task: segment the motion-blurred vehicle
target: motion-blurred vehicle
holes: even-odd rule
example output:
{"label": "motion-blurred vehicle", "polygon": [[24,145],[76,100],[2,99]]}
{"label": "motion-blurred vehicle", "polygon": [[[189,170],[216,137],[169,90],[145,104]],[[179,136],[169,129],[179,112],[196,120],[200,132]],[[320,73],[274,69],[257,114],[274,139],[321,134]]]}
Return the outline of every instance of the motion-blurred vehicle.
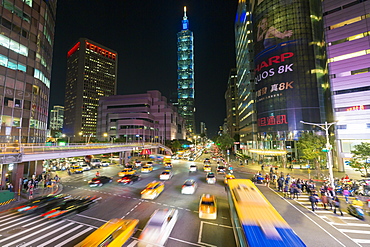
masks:
{"label": "motion-blurred vehicle", "polygon": [[225,174],[224,183],[227,184],[228,182],[228,180],[233,179],[235,179],[235,176],[231,174],[227,174],[226,176]]}
{"label": "motion-blurred vehicle", "polygon": [[87,164],[85,163],[81,165],[81,168],[84,170],[82,171],[87,171],[91,170],[90,166]]}
{"label": "motion-blurred vehicle", "polygon": [[216,219],[217,217],[217,208],[216,197],[212,195],[208,194],[203,194],[201,197],[199,205],[199,218],[204,219]]}
{"label": "motion-blurred vehicle", "polygon": [[148,173],[153,171],[153,167],[150,165],[144,165],[146,166],[142,166],[141,171],[143,173]]}
{"label": "motion-blurred vehicle", "polygon": [[195,165],[190,165],[189,170],[189,172],[196,172],[197,170],[197,166]]}
{"label": "motion-blurred vehicle", "polygon": [[28,213],[39,212],[43,210],[48,207],[53,207],[51,206],[56,205],[67,198],[67,196],[63,195],[55,195],[51,194],[51,195],[44,196],[35,198],[23,205],[13,208],[13,210],[24,213]]}
{"label": "motion-blurred vehicle", "polygon": [[162,180],[168,180],[172,178],[173,174],[170,170],[165,170],[160,174],[159,179]]}
{"label": "motion-blurred vehicle", "polygon": [[116,181],[119,183],[122,184],[133,184],[135,182],[140,180],[141,179],[139,175],[135,175],[134,174],[130,175],[126,175]]}
{"label": "motion-blurred vehicle", "polygon": [[143,191],[141,191],[141,198],[144,199],[154,199],[158,197],[162,192],[164,189],[164,183],[162,182],[156,181],[152,181],[154,182],[149,183]]}
{"label": "motion-blurred vehicle", "polygon": [[204,163],[205,164],[210,164],[211,162],[209,158],[205,158]]}
{"label": "motion-blurred vehicle", "polygon": [[218,174],[224,174],[226,171],[226,167],[221,165],[217,166],[217,169],[216,170]]}
{"label": "motion-blurred vehicle", "polygon": [[191,179],[187,179],[187,181],[186,179],[183,185],[182,184],[181,194],[194,194],[196,189],[197,189],[197,182],[196,184],[195,180]]}
{"label": "motion-blurred vehicle", "polygon": [[100,187],[107,183],[111,183],[113,180],[113,178],[112,177],[102,176],[97,176],[99,177],[95,177],[91,179],[88,183],[90,187],[95,187],[99,186]]}
{"label": "motion-blurred vehicle", "polygon": [[118,176],[122,177],[126,175],[129,175],[136,174],[136,170],[135,170],[131,168],[124,168],[120,173],[119,171]]}
{"label": "motion-blurred vehicle", "polygon": [[108,161],[102,161],[101,164],[102,167],[107,167],[111,165],[112,164]]}
{"label": "motion-blurred vehicle", "polygon": [[178,218],[178,209],[157,209],[152,215],[139,237],[138,247],[157,246],[165,246],[168,238]]}
{"label": "motion-blurred vehicle", "polygon": [[149,161],[145,164],[148,165],[153,166],[153,162],[151,161]]}
{"label": "motion-blurred vehicle", "polygon": [[102,164],[101,165],[101,160],[96,158],[92,158],[90,164],[91,168],[100,168]]}
{"label": "motion-blurred vehicle", "polygon": [[215,184],[216,182],[216,177],[215,173],[211,172],[209,172],[208,174],[207,172],[206,179],[207,183],[210,184]]}
{"label": "motion-blurred vehicle", "polygon": [[168,169],[174,168],[173,167],[172,163],[168,162],[166,163],[165,163],[164,167]]}
{"label": "motion-blurred vehicle", "polygon": [[55,206],[55,207],[44,213],[40,216],[49,219],[61,217],[73,213],[80,213],[86,210],[101,198],[93,197],[87,197],[85,198],[74,198],[62,201],[61,203]]}
{"label": "motion-blurred vehicle", "polygon": [[106,246],[121,246],[129,240],[130,238],[136,231],[139,220],[135,219],[111,219],[92,233],[81,242],[74,247]]}
{"label": "motion-blurred vehicle", "polygon": [[192,156],[191,155],[188,159],[188,161],[194,161],[195,158]]}
{"label": "motion-blurred vehicle", "polygon": [[83,170],[81,166],[74,165],[76,166],[71,166],[70,168],[70,172],[73,173],[83,173]]}
{"label": "motion-blurred vehicle", "polygon": [[210,165],[206,164],[204,166],[204,172],[211,172],[212,169]]}
{"label": "motion-blurred vehicle", "polygon": [[137,168],[141,166],[142,164],[143,163],[139,160],[136,160],[135,163],[135,167]]}

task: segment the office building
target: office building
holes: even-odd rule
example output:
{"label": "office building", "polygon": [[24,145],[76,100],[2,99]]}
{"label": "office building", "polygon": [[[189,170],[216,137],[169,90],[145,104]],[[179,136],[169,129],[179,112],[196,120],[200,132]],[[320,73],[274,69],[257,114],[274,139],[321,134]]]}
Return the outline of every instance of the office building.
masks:
{"label": "office building", "polygon": [[67,53],[67,72],[66,81],[65,104],[65,109],[63,133],[73,141],[91,140],[96,138],[96,128],[99,102],[99,98],[111,96],[116,94],[118,54],[115,51],[85,38],[81,38]]}
{"label": "office building", "polygon": [[[280,0],[246,1],[240,0],[237,17],[237,56],[240,62],[237,63],[240,98],[239,106],[241,130],[247,125],[243,121],[253,114],[253,108],[246,110],[248,105],[255,103],[257,127],[256,146],[254,152],[261,154],[260,150],[286,149],[290,152],[294,151],[294,144],[299,138],[303,131],[314,131],[322,135],[322,130],[317,130],[314,126],[301,123],[301,121],[316,123],[332,122],[332,114],[330,85],[327,72],[327,66],[321,4],[321,0]],[[254,69],[253,79],[248,73]],[[289,157],[296,157],[297,153],[289,154]],[[254,93],[254,96],[247,97],[249,93]],[[240,72],[245,74],[239,78]],[[253,64],[249,62],[252,56]],[[253,124],[253,118],[248,122]],[[254,87],[248,84],[254,83]]]}
{"label": "office building", "polygon": [[178,107],[180,115],[185,119],[186,124],[186,128],[189,133],[195,133],[195,119],[194,115],[195,111],[194,96],[195,98],[194,81],[194,55],[193,36],[193,32],[189,30],[189,23],[188,19],[186,15],[186,7],[184,7],[184,16],[182,22],[182,30],[177,33],[177,73],[178,75],[177,79],[178,91]]}
{"label": "office building", "polygon": [[239,121],[238,106],[238,102],[237,73],[236,69],[235,68],[230,70],[229,78],[225,95],[226,105],[226,119],[227,131],[230,136],[231,137],[235,139],[233,140],[238,140],[239,138]]}
{"label": "office building", "polygon": [[200,122],[200,134],[205,137],[207,137],[207,128],[205,122]]}
{"label": "office building", "polygon": [[322,2],[327,48],[328,60],[334,112],[334,116],[336,121],[336,134],[338,153],[338,169],[344,170],[344,161],[348,160],[351,156],[350,152],[354,146],[363,142],[370,142],[370,85],[369,81],[370,69],[370,1],[343,0],[325,0]]}
{"label": "office building", "polygon": [[159,91],[153,90],[142,94],[122,95],[118,95],[101,98],[99,102],[97,129],[97,139],[104,141],[135,142],[158,142],[163,144],[167,141],[175,139],[185,139],[186,135],[185,122],[181,116],[177,112],[177,108],[167,101],[167,98],[161,95]]}
{"label": "office building", "polygon": [[52,107],[54,108],[50,111],[50,129],[53,130],[62,130],[63,126],[64,114],[64,108],[65,107],[56,105],[56,106]]}

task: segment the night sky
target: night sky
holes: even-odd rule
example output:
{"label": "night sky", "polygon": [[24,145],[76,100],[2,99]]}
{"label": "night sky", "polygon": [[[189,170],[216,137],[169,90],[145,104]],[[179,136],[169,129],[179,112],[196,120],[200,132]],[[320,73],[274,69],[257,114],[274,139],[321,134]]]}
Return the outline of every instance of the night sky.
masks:
{"label": "night sky", "polygon": [[234,21],[237,8],[237,0],[120,0],[58,0],[54,48],[50,103],[51,107],[55,105],[64,105],[65,82],[66,72],[66,53],[80,37],[87,38],[118,52],[118,61],[117,94],[127,94],[144,93],[149,90],[158,90],[169,99],[171,93],[176,93],[177,83],[177,32],[181,31],[181,23],[183,16],[183,7],[187,5],[187,15],[194,38],[196,123],[197,132],[201,131],[198,123],[205,122],[208,129],[208,137],[215,136],[219,126],[223,124],[226,113],[225,101],[224,97],[230,68],[235,67],[235,46]]}

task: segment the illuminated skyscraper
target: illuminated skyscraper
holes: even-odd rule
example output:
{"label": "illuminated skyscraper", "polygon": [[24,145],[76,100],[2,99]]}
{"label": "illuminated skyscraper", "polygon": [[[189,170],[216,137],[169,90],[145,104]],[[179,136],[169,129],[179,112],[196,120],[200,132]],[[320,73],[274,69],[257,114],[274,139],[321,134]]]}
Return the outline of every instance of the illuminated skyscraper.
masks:
{"label": "illuminated skyscraper", "polygon": [[65,105],[64,124],[63,133],[75,140],[86,140],[96,137],[97,114],[100,97],[107,97],[116,94],[117,65],[118,59],[117,52],[103,46],[85,38],[81,38],[72,48],[67,54],[67,73],[66,82]]}
{"label": "illuminated skyscraper", "polygon": [[177,54],[178,58],[177,65],[177,71],[178,75],[177,79],[178,85],[178,107],[180,115],[185,119],[186,128],[189,133],[195,133],[195,121],[194,114],[195,110],[194,97],[194,57],[193,36],[193,32],[189,30],[189,22],[186,15],[186,7],[184,7],[184,16],[182,22],[182,30],[177,33]]}
{"label": "illuminated skyscraper", "polygon": [[64,112],[64,107],[62,106],[57,105],[53,107],[53,108],[50,112],[50,129],[53,130],[60,130],[63,128]]}

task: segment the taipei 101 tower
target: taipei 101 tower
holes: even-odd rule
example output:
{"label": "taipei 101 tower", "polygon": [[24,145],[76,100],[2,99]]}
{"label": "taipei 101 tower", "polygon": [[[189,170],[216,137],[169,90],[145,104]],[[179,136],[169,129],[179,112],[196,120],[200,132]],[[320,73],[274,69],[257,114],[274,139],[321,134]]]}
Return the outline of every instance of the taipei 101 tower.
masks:
{"label": "taipei 101 tower", "polygon": [[194,57],[193,36],[193,32],[189,30],[189,23],[188,19],[186,15],[186,7],[184,7],[184,16],[182,22],[182,30],[177,33],[177,82],[178,86],[177,90],[178,94],[178,106],[180,115],[185,119],[186,129],[188,134],[195,133],[195,121],[194,114],[195,110],[194,97]]}

